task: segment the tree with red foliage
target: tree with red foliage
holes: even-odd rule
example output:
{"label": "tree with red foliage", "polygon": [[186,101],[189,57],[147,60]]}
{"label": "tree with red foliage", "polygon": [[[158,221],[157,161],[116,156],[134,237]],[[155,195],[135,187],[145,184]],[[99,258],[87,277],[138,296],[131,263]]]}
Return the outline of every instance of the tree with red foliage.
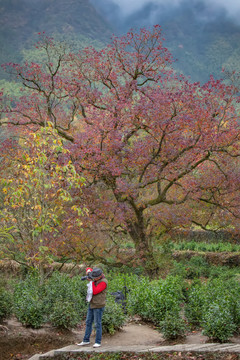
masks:
{"label": "tree with red foliage", "polygon": [[[176,76],[171,67],[172,57],[164,46],[160,26],[155,26],[152,31],[143,29],[138,33],[129,32],[125,37],[114,38],[111,44],[99,51],[88,47],[77,53],[64,53],[54,50],[55,60],[51,62],[50,55],[45,66],[39,64],[9,65],[13,72],[21,79],[24,87],[31,90],[31,97],[24,98],[7,113],[8,123],[37,126],[44,126],[45,121],[52,121],[59,134],[68,139],[73,163],[87,180],[84,194],[89,214],[85,227],[85,237],[81,236],[81,248],[97,260],[107,254],[114,253],[113,261],[117,263],[121,253],[117,251],[120,242],[129,238],[134,243],[137,257],[149,273],[157,272],[158,266],[154,251],[154,244],[167,235],[174,229],[189,228],[193,225],[209,231],[216,231],[222,228],[239,232],[240,201],[239,196],[239,175],[240,135],[238,117],[236,110],[237,90],[212,77],[207,84],[191,83],[181,76]],[[53,41],[45,38],[42,44],[48,54],[56,48]]]}

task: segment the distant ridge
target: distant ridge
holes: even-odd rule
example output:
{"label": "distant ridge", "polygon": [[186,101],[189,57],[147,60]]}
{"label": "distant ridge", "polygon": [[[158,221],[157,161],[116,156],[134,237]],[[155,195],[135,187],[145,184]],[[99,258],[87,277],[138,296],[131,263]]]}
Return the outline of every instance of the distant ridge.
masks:
{"label": "distant ridge", "polygon": [[[222,67],[232,70],[236,70],[240,71],[240,19],[236,14],[235,18],[231,17],[220,3],[209,0],[194,0],[168,1],[161,0],[157,1],[147,0],[140,2],[143,6],[135,7],[136,10],[125,14],[121,12],[121,0],[116,1],[110,0],[90,0],[102,15],[117,28],[120,33],[126,32],[130,27],[134,28],[147,27],[157,24],[161,25],[166,40],[165,45],[177,60],[174,66],[178,71],[190,76],[193,81],[206,82],[211,74],[218,78],[222,77]],[[229,6],[226,1],[226,8]]]}
{"label": "distant ridge", "polygon": [[[109,41],[113,33],[119,35],[125,33],[131,28],[150,27],[153,21],[161,25],[166,39],[165,45],[177,60],[174,64],[175,70],[189,77],[191,81],[206,82],[212,74],[216,79],[222,76],[222,67],[227,69],[240,71],[240,25],[233,21],[219,8],[210,16],[208,12],[208,2],[201,0],[183,0],[176,8],[169,6],[160,9],[155,3],[149,0],[144,7],[125,18],[121,17],[118,6],[111,0],[0,0],[0,64],[7,62],[21,62],[23,58],[22,49],[31,49],[33,44],[38,40],[37,32],[43,32],[66,41],[73,41],[82,46],[101,46]],[[6,76],[0,69],[0,79]]]}
{"label": "distant ridge", "polygon": [[78,39],[85,38],[91,41],[108,42],[113,31],[111,27],[97,11],[89,0],[0,0],[0,63],[21,61],[21,50],[26,47],[31,46],[37,39],[37,32],[44,32],[48,35],[56,34],[63,39]]}

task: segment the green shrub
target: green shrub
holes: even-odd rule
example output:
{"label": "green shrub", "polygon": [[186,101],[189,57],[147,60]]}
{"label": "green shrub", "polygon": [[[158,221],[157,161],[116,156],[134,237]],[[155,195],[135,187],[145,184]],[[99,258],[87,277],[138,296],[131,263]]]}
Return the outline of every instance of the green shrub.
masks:
{"label": "green shrub", "polygon": [[222,281],[225,285],[225,292],[224,297],[226,301],[228,301],[231,314],[233,318],[234,323],[239,329],[240,323],[240,286],[239,282],[238,282],[233,279],[231,279],[227,281],[222,280]]}
{"label": "green shrub", "polygon": [[205,288],[205,308],[207,312],[209,308],[209,305],[214,304],[218,304],[221,309],[224,303],[225,307],[230,314],[233,323],[234,323],[235,327],[239,327],[240,323],[240,306],[239,302],[240,294],[240,285],[236,280],[232,279],[227,280],[222,278],[211,279],[206,285]]}
{"label": "green shrub", "polygon": [[238,269],[232,269],[227,266],[218,266],[214,265],[210,267],[209,272],[209,277],[210,279],[219,278],[223,280],[228,280],[232,279],[236,276],[237,270]]}
{"label": "green shrub", "polygon": [[74,328],[81,320],[81,319],[75,308],[74,304],[70,302],[66,301],[57,300],[54,305],[52,311],[50,315],[50,322],[56,327],[68,329]]}
{"label": "green shrub", "polygon": [[[205,284],[195,282],[189,289],[186,297],[185,314],[187,319],[191,326],[196,326],[203,324],[205,334],[211,338],[214,338],[220,341],[224,341],[227,337],[231,335],[233,330],[239,327],[240,323],[240,303],[239,299],[240,295],[240,284],[233,279],[228,280],[220,278],[210,280]],[[225,323],[229,324],[225,327]]]}
{"label": "green shrub", "polygon": [[[240,296],[240,290],[239,285],[237,285],[236,281],[232,280],[225,281],[220,278],[215,278],[217,279],[212,279],[207,282],[205,288],[205,298],[206,304],[216,303],[217,301],[220,305],[222,301],[228,301],[230,297],[232,297],[233,292],[236,294],[237,291]],[[236,289],[238,288],[239,290]]]}
{"label": "green shrub", "polygon": [[160,329],[164,338],[168,340],[176,339],[176,338],[180,337],[184,337],[187,329],[185,322],[183,318],[181,318],[180,313],[177,311],[172,311],[167,313],[163,321],[160,322]]}
{"label": "green shrub", "polygon": [[117,304],[115,301],[114,297],[108,294],[106,304],[102,319],[102,330],[104,333],[108,333],[113,334],[123,326],[126,320],[126,316],[121,306],[122,305]]}
{"label": "green shrub", "polygon": [[81,318],[85,317],[87,310],[88,304],[86,301],[87,288],[87,284],[86,281],[82,281],[80,276],[78,276],[71,279],[71,289],[72,293],[68,295],[70,300],[71,301],[75,304],[75,308],[77,312]]}
{"label": "green shrub", "polygon": [[200,256],[193,256],[186,264],[187,277],[188,279],[192,279],[202,277],[208,277],[209,275],[210,267],[208,263],[204,257]]}
{"label": "green shrub", "polygon": [[150,290],[150,280],[146,277],[142,277],[136,282],[136,286],[132,288],[128,296],[127,302],[128,306],[128,310],[131,315],[137,314],[141,316],[143,318],[147,320],[149,316],[148,311],[149,308],[148,303],[152,303],[152,294]]}
{"label": "green shrub", "polygon": [[222,342],[222,343],[228,341],[230,337],[232,337],[236,329],[236,325],[234,324],[233,319],[231,312],[227,303],[223,301],[221,304],[217,303],[211,303],[208,309],[203,316],[203,320],[202,324],[203,330],[203,334],[209,337],[210,339]]}
{"label": "green shrub", "polygon": [[151,321],[157,324],[164,319],[166,312],[172,311],[174,309],[179,310],[181,301],[183,300],[183,282],[181,277],[174,276],[168,276],[165,280],[161,279],[153,281],[151,281],[147,278],[141,278],[136,288],[131,290],[128,302],[130,314],[138,314],[145,320]]}
{"label": "green shrub", "polygon": [[187,250],[203,252],[207,251],[212,252],[233,252],[240,251],[240,246],[237,244],[233,244],[224,242],[212,243],[203,242],[189,241],[181,241],[181,242],[173,244],[173,249],[176,250]]}
{"label": "green shrub", "polygon": [[50,314],[53,310],[55,303],[59,301],[64,301],[68,298],[69,299],[71,292],[71,280],[66,274],[62,274],[58,272],[54,272],[51,277],[47,279],[45,283],[44,290],[44,305],[47,313]]}
{"label": "green shrub", "polygon": [[36,274],[30,274],[25,280],[20,282],[15,286],[14,295],[14,312],[18,320],[23,324],[30,327],[36,328],[40,328],[46,320],[46,316],[44,310],[44,306],[43,287],[40,283],[39,278]]}
{"label": "green shrub", "polygon": [[187,269],[186,265],[182,262],[173,261],[173,267],[170,272],[170,275],[173,276],[179,276],[183,278],[187,278]]}
{"label": "green shrub", "polygon": [[110,271],[107,277],[108,281],[108,292],[112,292],[121,291],[126,287],[130,292],[131,290],[132,289],[137,288],[139,284],[139,278],[136,274],[122,273]]}
{"label": "green shrub", "polygon": [[179,312],[181,303],[183,300],[183,283],[182,278],[177,276],[173,277],[174,276],[169,276],[164,280],[161,279],[156,282],[152,282],[151,287],[150,285],[149,291],[152,292],[153,299],[151,304],[149,304],[151,317],[150,318],[156,325],[165,318],[165,314],[171,312]]}
{"label": "green shrub", "polygon": [[188,289],[186,299],[185,311],[185,315],[191,327],[195,327],[199,326],[202,320],[202,318],[204,310],[205,300],[204,288],[201,284],[195,284]]}
{"label": "green shrub", "polygon": [[2,320],[6,319],[11,315],[12,311],[13,303],[12,294],[2,288],[0,288],[0,322],[2,322]]}
{"label": "green shrub", "polygon": [[76,311],[80,319],[85,315],[87,307],[86,300],[85,302],[87,288],[86,286],[86,282],[80,280],[80,277],[69,278],[68,274],[63,274],[56,272],[46,282],[44,288],[44,305],[45,311],[50,317],[55,310],[55,304],[61,302],[66,303],[70,303],[74,304],[74,311]]}
{"label": "green shrub", "polygon": [[28,294],[24,295],[26,296],[22,296],[22,299],[15,302],[15,314],[17,318],[23,325],[28,326],[34,328],[40,328],[43,324],[45,321],[45,316],[44,311],[43,304],[41,300],[38,295],[36,296]]}

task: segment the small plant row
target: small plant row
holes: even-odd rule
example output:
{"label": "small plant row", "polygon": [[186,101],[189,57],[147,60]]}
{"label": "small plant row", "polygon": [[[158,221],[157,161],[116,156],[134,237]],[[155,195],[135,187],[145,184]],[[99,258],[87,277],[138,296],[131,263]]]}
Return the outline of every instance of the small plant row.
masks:
{"label": "small plant row", "polygon": [[240,326],[240,284],[233,278],[228,280],[224,278],[209,279],[207,283],[203,283],[198,279],[193,281],[191,285],[180,276],[169,276],[165,279],[160,279],[152,281],[146,277],[136,278],[133,284],[133,276],[128,280],[130,288],[127,299],[128,312],[133,315],[135,314],[140,316],[145,320],[150,321],[156,325],[166,339],[174,339],[181,336],[185,336],[186,332],[193,328],[199,327],[208,338],[216,341],[225,342],[236,333],[238,333]]}
{"label": "small plant row", "polygon": [[239,267],[236,266],[232,267],[226,265],[218,266],[208,263],[207,259],[203,256],[194,256],[191,258],[178,261],[174,260],[171,272],[172,275],[179,275],[185,279],[207,278],[212,279],[216,278],[220,278],[223,280],[227,280],[233,278],[239,277]]}
{"label": "small plant row", "polygon": [[[0,321],[7,318],[13,313],[23,325],[35,328],[39,328],[45,323],[50,323],[54,326],[68,329],[73,328],[85,321],[87,309],[86,296],[86,282],[82,281],[80,277],[70,278],[65,274],[55,272],[48,280],[41,284],[38,274],[30,274],[25,279],[15,284],[13,294],[0,287]],[[109,295],[103,318],[103,332],[113,333],[123,325],[126,317],[121,306],[116,303],[111,295]]]}
{"label": "small plant row", "polygon": [[239,244],[235,244],[223,242],[213,243],[200,242],[192,241],[180,241],[182,242],[175,243],[171,243],[171,247],[173,251],[176,250],[189,250],[193,251],[210,252],[240,252],[240,246]]}
{"label": "small plant row", "polygon": [[212,339],[222,342],[228,341],[234,334],[239,332],[240,322],[240,284],[233,279],[227,280],[214,279],[206,283],[202,283],[198,280],[194,281],[188,289],[187,287],[186,296],[185,314],[189,324],[192,327],[199,327],[203,328],[203,334]]}
{"label": "small plant row", "polygon": [[[144,320],[152,322],[159,330],[166,339],[174,339],[181,336],[183,337],[189,329],[198,327],[202,329],[204,334],[212,340],[225,342],[240,329],[240,284],[234,279],[209,279],[205,284],[196,279],[190,284],[180,276],[170,275],[164,279],[151,280],[143,276],[108,273],[109,282],[107,302],[103,317],[103,332],[113,333],[122,327],[126,319],[126,315],[138,315]],[[85,320],[87,306],[85,301],[86,289],[86,282],[81,281],[79,275],[71,279],[65,274],[56,273],[43,284],[40,284],[38,275],[30,275],[15,285],[13,294],[0,288],[0,321],[13,313],[22,324],[36,328],[40,327],[48,321],[56,327],[73,328]],[[111,293],[123,290],[125,297],[124,310],[121,305],[116,303]]]}

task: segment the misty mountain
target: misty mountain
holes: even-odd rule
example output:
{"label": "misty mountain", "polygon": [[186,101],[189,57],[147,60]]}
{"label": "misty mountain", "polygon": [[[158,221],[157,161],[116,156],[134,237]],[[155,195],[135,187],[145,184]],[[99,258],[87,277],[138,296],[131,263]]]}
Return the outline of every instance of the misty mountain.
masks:
{"label": "misty mountain", "polygon": [[[136,29],[143,27],[148,27],[156,24],[160,24],[162,28],[164,36],[166,40],[165,45],[171,52],[176,60],[174,65],[177,70],[189,76],[195,81],[207,81],[211,73],[216,77],[221,77],[221,71],[223,67],[240,70],[240,23],[236,12],[236,18],[232,14],[234,9],[232,4],[231,13],[227,11],[228,3],[224,7],[220,5],[221,1],[193,0],[178,0],[170,2],[161,0],[141,0],[142,6],[135,5],[135,9],[133,12],[133,4],[138,2],[135,0],[131,0],[132,11],[130,11],[126,2],[122,6],[120,0],[90,0],[100,13],[113,25],[119,34],[127,31],[131,28]],[[229,3],[234,4],[230,0]]]}
{"label": "misty mountain", "polygon": [[44,32],[49,36],[54,35],[63,40],[77,40],[84,41],[86,45],[92,41],[103,42],[108,41],[113,31],[108,23],[100,14],[88,0],[0,0],[0,45],[1,49],[0,58],[0,63],[9,62],[18,62],[22,60],[22,56],[21,49],[31,47],[34,43],[38,41],[38,32]]}
{"label": "misty mountain", "polygon": [[[211,73],[216,77],[221,77],[221,70],[223,66],[229,69],[240,70],[240,24],[230,17],[223,7],[217,5],[217,0],[213,3],[205,0],[176,0],[171,2],[160,0],[140,0],[141,6],[134,0],[130,2],[119,0],[0,0],[0,44],[1,48],[0,63],[12,61],[19,62],[23,59],[22,49],[29,48],[37,41],[37,34],[44,31],[48,35],[52,35],[67,41],[76,40],[78,44],[86,45],[91,44],[101,44],[109,41],[112,33],[120,35],[126,32],[131,28],[149,27],[155,24],[161,24],[165,40],[165,45],[171,52],[176,60],[174,66],[177,71],[182,72],[194,81],[207,81]],[[138,4],[138,6],[127,12],[132,4]],[[125,8],[121,7],[124,2]]]}

